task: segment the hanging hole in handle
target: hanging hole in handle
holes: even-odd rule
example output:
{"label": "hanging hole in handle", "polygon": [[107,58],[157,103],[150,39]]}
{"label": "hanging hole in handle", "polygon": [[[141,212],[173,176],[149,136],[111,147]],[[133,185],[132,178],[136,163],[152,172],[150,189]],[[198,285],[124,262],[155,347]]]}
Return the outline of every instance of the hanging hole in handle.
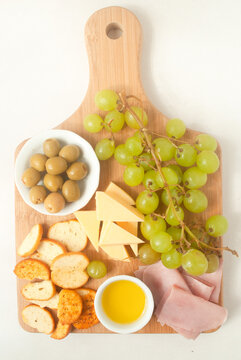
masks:
{"label": "hanging hole in handle", "polygon": [[122,35],[123,31],[120,25],[116,23],[110,23],[106,28],[106,34],[109,38],[114,40],[120,38]]}

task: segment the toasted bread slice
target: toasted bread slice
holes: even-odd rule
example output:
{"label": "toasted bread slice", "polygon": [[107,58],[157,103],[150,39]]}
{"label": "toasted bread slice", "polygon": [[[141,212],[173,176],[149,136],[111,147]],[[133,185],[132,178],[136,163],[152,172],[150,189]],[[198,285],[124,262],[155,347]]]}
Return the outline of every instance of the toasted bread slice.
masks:
{"label": "toasted bread slice", "polygon": [[60,340],[64,338],[70,333],[71,329],[71,324],[62,324],[59,320],[57,324],[57,325],[54,331],[51,335],[51,338],[55,339]]}
{"label": "toasted bread slice", "polygon": [[76,321],[77,321],[81,314],[83,307],[82,299],[81,296],[74,290],[64,289],[60,291],[59,296],[59,301],[57,313],[58,318],[61,323],[61,324],[65,325],[66,324],[70,324]]}
{"label": "toasted bread slice", "polygon": [[46,300],[31,300],[31,303],[38,305],[42,308],[48,307],[46,308],[48,308],[57,310],[58,306],[59,299],[59,295],[57,292],[51,299],[44,301]]}
{"label": "toasted bread slice", "polygon": [[28,234],[24,239],[21,244],[18,248],[17,250],[17,254],[22,257],[26,257],[34,253],[34,251],[38,248],[40,241],[42,237],[43,232],[43,228],[41,224],[38,224],[34,225]]}
{"label": "toasted bread slice", "polygon": [[61,243],[55,240],[51,239],[43,238],[40,242],[39,246],[36,251],[31,257],[40,260],[44,262],[50,266],[53,260],[54,259],[59,255],[66,253],[67,251],[66,247]]}
{"label": "toasted bread slice", "polygon": [[89,264],[89,260],[87,256],[80,252],[68,252],[70,253],[60,255],[54,259],[51,265],[51,278],[54,283],[58,286],[67,289],[73,289],[78,288],[84,285],[88,280],[89,276],[85,270]]}
{"label": "toasted bread slice", "polygon": [[25,299],[30,300],[48,300],[54,296],[56,292],[56,290],[55,286],[52,282],[51,280],[46,280],[39,282],[29,283],[24,286],[21,291],[22,294]]}
{"label": "toasted bread slice", "polygon": [[56,223],[51,226],[48,231],[47,237],[58,241],[65,245],[68,251],[75,252],[81,251],[82,250],[86,247],[87,243],[88,240],[84,229],[80,223],[75,219],[74,220],[64,221]]}
{"label": "toasted bread slice", "polygon": [[75,289],[81,297],[83,302],[83,309],[82,313],[77,321],[73,323],[73,326],[78,329],[86,329],[98,323],[99,321],[96,315],[94,305],[94,301],[96,293],[96,291],[91,289],[83,288],[79,289]]}
{"label": "toasted bread slice", "polygon": [[35,259],[28,258],[21,261],[15,266],[14,272],[18,278],[29,280],[39,279],[44,280],[49,280],[50,278],[50,268],[46,264],[39,260]]}
{"label": "toasted bread slice", "polygon": [[31,327],[37,329],[39,332],[47,334],[51,334],[53,332],[55,325],[54,319],[52,315],[49,311],[38,306],[39,305],[30,304],[25,307],[22,311],[22,318],[24,322],[25,323]]}

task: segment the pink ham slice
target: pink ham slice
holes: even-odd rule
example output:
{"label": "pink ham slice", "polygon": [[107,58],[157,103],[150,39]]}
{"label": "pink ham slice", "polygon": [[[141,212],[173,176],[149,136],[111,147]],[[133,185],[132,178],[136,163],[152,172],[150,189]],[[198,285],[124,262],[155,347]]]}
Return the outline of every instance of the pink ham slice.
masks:
{"label": "pink ham slice", "polygon": [[184,290],[191,292],[183,277],[178,270],[174,269],[169,269],[164,266],[161,261],[160,261],[152,265],[146,267],[143,272],[142,277],[143,282],[149,287],[153,295],[155,305],[157,306],[161,301],[163,296],[166,292],[168,290],[174,285],[176,285]]}
{"label": "pink ham slice", "polygon": [[135,276],[139,279],[143,281],[143,274],[145,270],[148,266],[140,266],[139,269],[134,272]]}
{"label": "pink ham slice", "polygon": [[209,300],[214,290],[214,286],[206,282],[197,279],[184,273],[183,272],[183,276],[192,293],[197,296],[199,296],[206,300]]}
{"label": "pink ham slice", "polygon": [[186,337],[194,339],[202,332],[215,329],[223,324],[227,317],[227,310],[223,307],[222,307],[184,290],[176,286],[172,286],[165,295],[162,302],[156,309],[156,315],[160,324],[167,324]]}

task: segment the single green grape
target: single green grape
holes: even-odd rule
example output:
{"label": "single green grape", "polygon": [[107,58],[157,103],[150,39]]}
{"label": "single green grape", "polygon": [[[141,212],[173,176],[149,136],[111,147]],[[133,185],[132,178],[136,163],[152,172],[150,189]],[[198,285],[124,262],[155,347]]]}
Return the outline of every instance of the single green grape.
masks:
{"label": "single green grape", "polygon": [[173,240],[171,236],[171,235],[164,231],[158,231],[158,232],[151,236],[150,243],[151,246],[153,250],[158,252],[161,253],[165,253],[169,251],[173,248],[172,242]]}
{"label": "single green grape", "polygon": [[217,255],[213,254],[210,254],[206,256],[208,261],[208,268],[206,272],[208,273],[212,273],[218,270],[219,266],[219,257]]}
{"label": "single green grape", "polygon": [[213,237],[218,237],[223,235],[227,232],[228,228],[228,222],[226,218],[222,215],[215,215],[210,217],[209,217],[207,221],[206,220],[205,228],[209,235],[210,235]]}
{"label": "single green grape", "polygon": [[164,266],[170,269],[175,269],[181,266],[182,262],[182,254],[179,252],[174,248],[167,252],[162,254],[161,256],[161,260]]}
{"label": "single green grape", "polygon": [[130,165],[128,165],[125,169],[123,176],[125,183],[130,186],[135,186],[139,185],[143,181],[144,173],[144,169],[140,166],[138,166],[134,164]]}
{"label": "single green grape", "polygon": [[154,170],[150,170],[146,172],[143,179],[143,184],[147,190],[157,190],[159,187],[156,180],[157,178],[157,172]]}
{"label": "single green grape", "polygon": [[195,141],[195,146],[197,150],[201,151],[206,150],[215,151],[217,147],[217,143],[216,139],[211,136],[207,134],[200,134],[196,136]]}
{"label": "single green grape", "polygon": [[106,160],[110,158],[113,154],[115,150],[115,144],[113,140],[107,139],[102,139],[96,144],[95,148],[95,152],[99,160]]}
{"label": "single green grape", "polygon": [[167,208],[165,219],[168,224],[172,226],[176,226],[180,224],[179,220],[177,219],[175,214],[176,213],[179,219],[183,220],[184,218],[184,213],[183,209],[179,206],[180,207],[175,207],[175,213],[173,210],[171,207],[168,210]]}
{"label": "single green grape", "polygon": [[175,118],[169,120],[166,125],[166,132],[168,136],[174,138],[178,139],[182,137],[185,133],[186,129],[186,127],[183,121],[179,119]]}
{"label": "single green grape", "polygon": [[182,181],[183,177],[183,173],[181,169],[178,165],[172,164],[167,166],[169,167],[167,168],[169,168],[175,171],[178,177],[178,183],[179,185]]}
{"label": "single green grape", "polygon": [[117,101],[119,100],[117,93],[112,90],[100,90],[95,96],[95,103],[97,107],[101,110],[106,111],[110,111],[115,109],[117,105]]}
{"label": "single green grape", "polygon": [[[183,200],[183,195],[181,191],[178,187],[174,187],[170,189],[170,192],[173,199],[177,205],[181,205],[181,204]],[[169,202],[169,198],[168,193],[166,189],[165,188],[162,192],[161,197],[161,201],[162,201],[164,205],[168,206],[170,201]]]}
{"label": "single green grape", "polygon": [[84,126],[85,130],[92,133],[96,133],[102,130],[103,126],[103,120],[99,115],[95,114],[88,114],[84,119]]}
{"label": "single green grape", "polygon": [[168,161],[172,159],[174,157],[175,153],[175,148],[173,144],[172,144],[170,140],[163,138],[156,138],[153,142],[153,146],[154,144],[156,154],[159,155],[162,161]]}
{"label": "single green grape", "polygon": [[146,215],[143,222],[141,222],[140,229],[142,234],[146,240],[150,241],[151,236],[152,236],[159,231],[166,231],[166,223],[164,219],[156,216],[152,214],[153,215],[148,214],[150,215]]}
{"label": "single green grape", "polygon": [[186,192],[186,193],[183,200],[183,203],[186,209],[190,211],[190,212],[197,213],[203,212],[207,208],[208,204],[208,200],[206,196],[202,191],[198,190],[190,190]]}
{"label": "single green grape", "polygon": [[175,242],[179,242],[181,237],[181,232],[182,232],[181,228],[176,227],[172,226],[170,227],[166,230],[168,234],[170,234]]}
{"label": "single green grape", "polygon": [[191,249],[186,252],[186,253],[182,255],[182,266],[185,271],[190,274],[194,276],[199,276],[203,274],[207,271],[208,267],[208,261],[206,257],[200,250],[195,249]]}
{"label": "single green grape", "polygon": [[124,144],[121,144],[117,146],[114,153],[114,156],[117,162],[122,165],[129,165],[134,163],[135,161],[132,155],[126,148]]}
{"label": "single green grape", "polygon": [[125,122],[124,118],[124,114],[115,109],[107,113],[104,119],[104,125],[106,130],[115,133],[120,131],[123,127]]}
{"label": "single green grape", "polygon": [[107,273],[107,269],[105,264],[101,261],[99,261],[95,260],[90,262],[87,268],[87,272],[90,277],[96,279],[98,279],[104,277]]}
{"label": "single green grape", "polygon": [[125,143],[126,150],[127,149],[133,156],[137,156],[141,154],[142,153],[144,148],[142,143],[141,139],[137,138],[139,137],[132,137],[128,138]]}
{"label": "single green grape", "polygon": [[[176,185],[178,182],[178,177],[175,171],[168,167],[163,167],[162,170],[163,175],[168,185],[171,186]],[[160,188],[164,187],[164,183],[161,175],[158,171],[156,175],[156,180],[157,184]]]}
{"label": "single green grape", "polygon": [[219,163],[219,159],[216,153],[212,151],[204,150],[197,155],[197,165],[200,170],[201,170],[205,173],[210,174],[215,172],[218,170],[220,162]]}
{"label": "single green grape", "polygon": [[186,170],[183,175],[183,184],[189,189],[198,189],[205,185],[207,181],[207,174],[202,171],[197,167],[193,167]]}
{"label": "single green grape", "polygon": [[139,164],[143,167],[145,171],[151,170],[153,166],[154,168],[155,166],[155,161],[153,159],[151,154],[147,152],[145,152],[141,154],[139,158]]}
{"label": "single green grape", "polygon": [[139,193],[139,194],[136,200],[136,206],[139,211],[145,215],[150,214],[156,210],[159,204],[159,199],[158,195],[154,192],[155,193],[152,193],[146,190],[142,191],[144,192]]}
{"label": "single green grape", "polygon": [[[138,117],[140,121],[142,121],[144,127],[146,126],[148,122],[148,118],[146,112],[139,107],[133,106],[132,105],[131,109],[137,116]],[[131,113],[127,110],[125,113],[125,119],[126,123],[130,128],[139,129],[140,127],[137,121]]]}
{"label": "single green grape", "polygon": [[195,148],[188,144],[182,144],[176,149],[175,158],[176,162],[181,166],[185,167],[189,167],[193,165],[196,161],[197,155]]}
{"label": "single green grape", "polygon": [[145,244],[141,246],[139,250],[139,258],[142,263],[146,265],[150,265],[154,263],[155,263],[161,259],[161,254],[155,251],[151,248],[150,244]]}

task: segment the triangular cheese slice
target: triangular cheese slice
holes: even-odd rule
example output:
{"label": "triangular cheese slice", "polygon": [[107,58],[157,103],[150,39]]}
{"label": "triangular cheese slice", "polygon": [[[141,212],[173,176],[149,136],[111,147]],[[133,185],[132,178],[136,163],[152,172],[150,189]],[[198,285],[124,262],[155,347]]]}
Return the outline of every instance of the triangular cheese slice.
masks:
{"label": "triangular cheese slice", "polygon": [[96,194],[96,209],[97,219],[103,221],[110,220],[108,221],[129,222],[127,221],[134,222],[139,222],[144,221],[144,215],[140,213],[137,209],[129,205],[124,203],[123,200],[118,200],[114,198],[103,192],[97,191]]}
{"label": "triangular cheese slice", "polygon": [[108,225],[112,222],[108,221],[104,221],[102,224],[101,232],[99,240],[99,245],[100,247],[102,243],[105,235],[106,230],[107,230],[110,225]]}
{"label": "triangular cheese slice", "polygon": [[137,255],[138,257],[139,252],[138,251],[138,244],[130,244],[130,246],[132,250],[136,257]]}
{"label": "triangular cheese slice", "polygon": [[[136,222],[117,222],[118,225],[135,236],[139,235],[138,234],[138,223]],[[138,244],[130,244],[130,246],[132,250],[136,257],[137,255],[138,257]]]}
{"label": "triangular cheese slice", "polygon": [[83,227],[85,230],[87,236],[94,247],[97,251],[98,253],[98,244],[99,234],[100,222],[96,217],[96,211],[77,211],[73,213],[77,219]]}
{"label": "triangular cheese slice", "polygon": [[143,241],[137,237],[125,230],[121,227],[114,223],[110,222],[106,227],[104,233],[104,235],[101,240],[101,245],[123,245],[138,244],[143,243]]}
{"label": "triangular cheese slice", "polygon": [[104,245],[106,246],[101,246],[102,250],[110,257],[115,260],[130,261],[129,259],[129,255],[124,245],[114,245],[116,246]]}
{"label": "triangular cheese slice", "polygon": [[115,183],[111,182],[110,183],[107,188],[105,192],[109,195],[115,198],[117,198],[125,202],[126,204],[131,205],[135,205],[135,201],[134,200],[131,196],[118,186]]}

